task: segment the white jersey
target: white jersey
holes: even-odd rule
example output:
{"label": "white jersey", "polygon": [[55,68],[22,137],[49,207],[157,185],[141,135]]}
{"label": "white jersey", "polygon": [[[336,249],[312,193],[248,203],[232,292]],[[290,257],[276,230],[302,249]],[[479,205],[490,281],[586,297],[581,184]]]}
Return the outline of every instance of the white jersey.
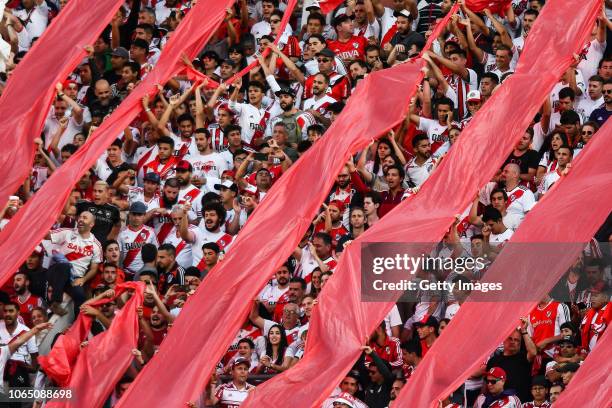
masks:
{"label": "white jersey", "polygon": [[233,382],[222,384],[215,389],[215,397],[219,400],[218,405],[223,408],[236,408],[240,406],[249,395],[249,390],[256,388],[253,385],[246,383],[244,388],[239,389],[235,386]]}
{"label": "white jersey", "polygon": [[144,264],[142,260],[141,249],[146,244],[154,244],[157,248],[158,244],[155,232],[151,227],[143,225],[140,229],[135,230],[128,226],[123,227],[119,233],[117,239],[119,245],[121,256],[121,263],[124,269],[128,270],[130,272],[135,273],[142,268]]}
{"label": "white jersey", "polygon": [[193,176],[195,176],[202,179],[210,177],[221,178],[222,173],[226,170],[228,170],[228,166],[226,160],[218,153],[212,153],[204,155],[199,153],[195,155],[190,154],[185,157],[186,160],[190,162],[193,168]]}
{"label": "white jersey", "polygon": [[[331,396],[324,401],[321,407],[322,408],[333,408],[333,404],[334,400],[338,398],[340,391],[339,389],[338,389],[334,391]],[[355,396],[353,403],[354,408],[368,408],[368,406],[363,402],[357,398]]]}
{"label": "white jersey", "polygon": [[[161,244],[170,244],[174,246],[176,251],[175,260],[181,267],[186,268],[193,266],[194,262],[193,252],[193,248],[197,246],[201,240],[197,226],[189,225],[189,231],[193,233],[195,237],[194,243],[187,242],[180,236],[178,228],[175,225]],[[200,253],[201,251],[201,243],[200,245]]]}
{"label": "white jersey", "polygon": [[[4,373],[6,364],[11,356],[11,354],[8,346],[1,346],[0,349],[0,376],[4,377]],[[4,392],[3,382],[0,382],[0,392]]]}
{"label": "white jersey", "polygon": [[[10,360],[21,362],[29,365],[32,363],[30,355],[38,352],[38,348],[36,344],[36,339],[34,335],[27,342],[22,345],[10,356]],[[21,334],[30,330],[27,326],[22,323],[18,322],[11,336],[7,330],[4,321],[0,321],[0,344],[6,345]],[[4,357],[0,356],[3,361]]]}
{"label": "white jersey", "polygon": [[25,9],[13,10],[12,14],[19,18],[23,21],[30,38],[36,38],[41,36],[47,28],[49,10],[46,2],[42,0],[41,4],[37,5],[36,2],[32,2],[34,7],[29,11]]}
{"label": "white jersey", "polygon": [[505,231],[499,234],[493,234],[492,232],[489,238],[489,244],[491,247],[502,248],[506,242],[510,240],[514,232],[512,229],[508,228]]}
{"label": "white jersey", "polygon": [[[438,120],[428,119],[429,118],[420,117],[419,123],[418,130],[426,133],[429,139],[431,144],[437,143],[442,144],[449,138],[446,135],[448,127],[449,126],[440,124]],[[433,148],[432,151],[433,154]]]}
{"label": "white jersey", "polygon": [[180,205],[185,204],[188,200],[191,204],[191,209],[188,214],[189,220],[192,221],[202,217],[202,194],[201,190],[191,184],[184,188],[180,189],[178,195],[178,204]]}
{"label": "white jersey", "polygon": [[52,251],[62,253],[72,265],[72,269],[71,273],[74,278],[82,278],[88,271],[91,264],[98,264],[103,261],[102,254],[102,248],[99,242],[91,232],[88,238],[84,238],[74,229],[60,229],[51,231],[51,242],[56,245],[57,250]]}
{"label": "white jersey", "polygon": [[128,187],[128,192],[127,196],[129,205],[135,202],[141,202],[145,204],[147,208],[147,211],[161,207],[160,201],[160,197],[158,193],[155,193],[151,199],[147,200],[144,195],[144,189],[141,187],[133,186]]}
{"label": "white jersey", "polygon": [[599,99],[593,100],[586,92],[578,101],[574,109],[581,117],[581,123],[588,121],[590,116],[593,111],[605,103],[602,95]]}
{"label": "white jersey", "polygon": [[561,175],[558,168],[556,171],[550,172],[545,175],[539,191],[540,195],[543,195],[548,192],[555,182],[556,183],[561,177]]}
{"label": "white jersey", "polygon": [[510,191],[506,191],[508,196],[507,205],[507,213],[512,214],[517,214],[522,220],[525,216],[527,212],[531,210],[536,203],[534,194],[526,187],[519,185]]}
{"label": "white jersey", "polygon": [[259,299],[263,301],[267,301],[271,304],[276,303],[280,297],[288,291],[288,286],[282,289],[276,284],[268,284],[262,291],[259,296]]}
{"label": "white jersey", "polygon": [[586,54],[586,58],[579,63],[577,67],[581,73],[584,79],[588,81],[592,76],[597,74],[599,61],[603,58],[606,47],[606,42],[600,43],[597,39],[593,39],[590,43]]}
{"label": "white jersey", "polygon": [[197,242],[193,244],[193,265],[197,267],[201,270],[204,269],[203,253],[202,246],[207,243],[213,242],[217,244],[221,250],[227,253],[233,240],[233,236],[228,234],[221,228],[216,232],[211,232],[206,229],[204,224],[204,220],[202,219],[197,230]]}
{"label": "white jersey", "polygon": [[[58,145],[58,149],[61,150],[65,145],[73,143],[74,137],[77,134],[82,132],[83,123],[77,123],[73,116],[70,116],[67,127],[61,136]],[[43,132],[45,136],[45,148],[48,150],[54,136],[60,127],[59,121],[55,115],[53,106],[45,122]]]}
{"label": "white jersey", "polygon": [[434,167],[434,162],[432,157],[430,157],[421,165],[416,164],[416,156],[407,163],[405,168],[406,172],[406,180],[412,183],[417,187],[421,186],[424,181],[428,178],[432,171]]}
{"label": "white jersey", "polygon": [[320,114],[329,118],[331,116],[328,110],[328,106],[333,103],[338,102],[334,98],[327,94],[324,94],[323,97],[317,99],[314,96],[304,101],[303,108],[304,111],[310,110],[314,110],[320,113]]}
{"label": "white jersey", "polygon": [[478,396],[473,408],[521,408],[522,404],[518,397],[514,395],[510,396],[505,396],[501,398],[493,403],[485,406],[484,404],[486,397],[482,394]]}
{"label": "white jersey", "polygon": [[273,117],[275,117],[282,113],[280,108],[277,103],[274,103],[270,106],[266,108],[263,105],[259,108],[247,103],[241,103],[234,101],[229,101],[229,107],[238,117],[238,124],[242,130],[241,136],[243,141],[248,144],[252,142],[254,137],[258,134],[263,137],[268,121]]}
{"label": "white jersey", "polygon": [[198,153],[196,145],[193,136],[188,140],[184,140],[180,137],[173,134],[169,135],[174,141],[174,156],[181,157],[181,158],[186,155],[189,154],[193,155]]}

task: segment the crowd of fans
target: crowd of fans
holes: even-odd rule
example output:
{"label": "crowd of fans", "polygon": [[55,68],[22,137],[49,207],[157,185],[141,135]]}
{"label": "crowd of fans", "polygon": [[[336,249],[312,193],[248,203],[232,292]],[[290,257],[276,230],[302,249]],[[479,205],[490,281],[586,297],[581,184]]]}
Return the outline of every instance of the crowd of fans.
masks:
{"label": "crowd of fans", "polygon": [[[280,30],[286,4],[277,0],[241,0],[228,10],[222,24],[196,60],[183,62],[211,79],[196,83],[181,74],[158,86],[158,96],[142,99],[142,111],[75,186],[58,221],[0,292],[0,372],[4,373],[4,387],[46,387],[54,385],[37,363],[37,356],[48,354],[58,336],[69,328],[80,312],[94,318],[89,339],[107,330],[128,296],[116,296],[115,285],[132,280],[146,283],[144,303],[138,310],[141,335],[131,365],[105,403],[113,407],[138,373],[154,356],[184,305],[228,251],[252,213],[286,170],[320,139],[336,137],[327,131],[362,80],[370,74],[408,61],[421,51],[434,26],[452,8],[451,0],[395,0],[384,4],[379,0],[350,0],[324,15],[317,1],[305,0],[292,13],[288,27]],[[187,402],[191,407],[238,407],[257,384],[290,368],[302,358],[310,317],[345,248],[382,217],[393,217],[393,208],[409,195],[415,195],[486,101],[514,71],[532,27],[545,6],[545,0],[513,0],[502,14],[474,13],[460,0],[460,9],[423,57],[426,61],[425,75],[403,123],[347,161],[309,230],[286,263],[271,276],[199,401]],[[559,81],[503,166],[460,215],[436,250],[436,256],[495,258],[529,212],[570,170],[572,162],[612,113],[612,58],[609,51],[612,5],[606,0],[588,43]],[[610,218],[573,266],[550,292],[458,390],[439,403],[440,407],[549,407],[559,397],[612,320],[610,253],[612,222]],[[173,32],[197,0],[127,0],[72,74],[59,84],[40,137],[30,177],[1,210],[0,230],[57,169],[72,156],[153,68]],[[420,292],[415,302],[397,304],[371,336],[357,362],[322,407],[388,408],[470,293],[458,290]],[[69,0],[10,0],[0,20],[0,93],[11,80],[11,72]],[[415,279],[469,283],[480,280],[487,268],[466,271],[420,270]],[[259,63],[245,76],[230,84],[226,80],[255,60]],[[113,299],[99,308],[91,305],[92,300]]]}

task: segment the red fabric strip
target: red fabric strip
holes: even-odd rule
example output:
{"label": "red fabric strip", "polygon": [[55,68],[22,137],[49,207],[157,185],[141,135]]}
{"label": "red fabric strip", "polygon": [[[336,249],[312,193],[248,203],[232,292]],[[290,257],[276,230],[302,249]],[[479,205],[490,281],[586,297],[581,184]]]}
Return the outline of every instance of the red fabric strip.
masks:
{"label": "red fabric strip", "polygon": [[[457,214],[463,211],[480,187],[489,181],[519,139],[553,86],[572,61],[572,52],[580,48],[589,34],[597,12],[596,0],[590,3],[591,7],[578,13],[562,0],[552,0],[533,27],[516,73],[509,78],[471,122],[440,166],[424,184],[419,193],[395,208],[392,216],[385,217],[362,235],[347,248],[331,280],[327,283],[311,320],[305,357],[298,365],[258,387],[245,402],[244,407],[274,407],[283,405],[314,406],[322,402],[350,368],[359,355],[363,339],[371,333],[392,307],[394,303],[370,303],[361,301],[360,251],[359,242],[439,242]],[[432,394],[422,387],[410,387],[424,393],[425,404],[411,402],[400,406],[426,407]],[[546,21],[572,21],[571,27],[547,26]],[[421,363],[421,373],[432,380],[438,376]],[[337,344],[343,344],[343,353],[337,353]],[[501,128],[505,130],[505,137],[499,137]],[[461,184],[448,182],[461,179]]]}
{"label": "red fabric strip", "polygon": [[[335,176],[352,152],[362,149],[373,139],[399,123],[404,117],[410,98],[421,79],[422,59],[371,75],[357,88],[340,117],[335,121],[324,137],[311,148],[274,185],[241,231],[223,261],[209,273],[197,292],[190,298],[162,344],[157,355],[143,370],[117,407],[173,406],[178,401],[193,401],[200,395],[212,372],[250,310],[251,302],[277,267],[282,264],[298,244],[334,181]],[[309,200],[304,200],[303,188],[308,185]],[[194,336],[189,333],[215,333],[210,336]],[[385,109],[380,110],[380,101],[384,95]],[[288,214],[285,219],[269,215]],[[389,89],[397,90],[390,94]]]}
{"label": "red fabric strip", "polygon": [[610,363],[612,360],[612,330],[608,329],[596,347],[590,354],[570,382],[568,386],[562,393],[558,400],[554,404],[554,408],[572,408],[582,406],[588,401],[588,406],[595,408],[607,408],[612,406],[612,376],[610,376]]}
{"label": "red fabric strip", "polygon": [[0,146],[11,147],[0,149],[0,168],[5,169],[0,186],[0,202],[6,202],[9,196],[16,191],[30,172],[35,148],[33,141],[40,134],[55,91],[55,84],[65,79],[85,56],[84,45],[93,44],[124,0],[93,1],[87,0],[71,0],[53,21],[14,70],[0,99]]}
{"label": "red fabric strip", "polygon": [[479,12],[483,11],[488,8],[493,14],[497,14],[504,15],[502,14],[511,3],[511,0],[466,0],[466,5],[470,10],[475,12]]}
{"label": "red fabric strip", "polygon": [[[501,283],[504,288],[504,298],[512,297],[511,291],[524,291],[523,282],[529,282],[529,298],[541,299],[575,261],[580,252],[609,214],[612,201],[612,167],[607,148],[612,141],[612,123],[607,123],[576,159],[568,175],[556,184],[528,215],[512,238],[511,243],[559,242],[566,243],[544,251],[525,251],[525,245],[507,245],[488,271],[483,281]],[[484,361],[518,323],[518,318],[530,312],[537,302],[479,302],[482,293],[478,292],[471,302],[464,303],[441,337],[434,344],[400,394],[399,401],[425,407],[454,390]],[[589,208],[577,221],[576,214],[580,208]],[[478,333],[478,336],[465,336],[465,333]],[[596,359],[595,365],[607,360]],[[588,368],[581,368],[589,375]],[[534,273],[534,271],[546,271],[546,273]]]}
{"label": "red fabric strip", "polygon": [[40,241],[61,212],[73,186],[79,179],[96,161],[122,130],[129,125],[132,120],[142,109],[140,98],[156,89],[156,84],[162,84],[183,66],[181,59],[184,52],[191,59],[199,52],[215,31],[225,15],[225,9],[232,5],[232,0],[210,2],[201,1],[188,13],[165,47],[157,65],[112,114],[95,132],[95,137],[88,138],[86,142],[69,160],[58,169],[36,194],[16,215],[0,234],[0,263],[2,267],[0,277],[0,286],[4,283],[26,258]]}
{"label": "red fabric strip", "polygon": [[101,408],[114,387],[134,359],[131,350],[137,347],[139,332],[137,309],[143,303],[144,282],[130,282],[123,285],[134,289],[132,296],[114,318],[109,329],[93,338],[79,354],[68,388],[72,390],[72,399],[64,401],[52,401],[46,405],[50,408],[86,407]]}

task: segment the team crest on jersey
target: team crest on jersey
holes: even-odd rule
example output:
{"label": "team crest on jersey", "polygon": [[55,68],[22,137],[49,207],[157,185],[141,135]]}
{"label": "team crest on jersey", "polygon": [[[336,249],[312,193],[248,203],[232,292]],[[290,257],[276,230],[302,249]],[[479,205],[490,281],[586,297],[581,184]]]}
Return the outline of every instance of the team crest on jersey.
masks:
{"label": "team crest on jersey", "polygon": [[359,47],[359,43],[355,42],[353,42],[353,47],[356,49],[360,48]]}
{"label": "team crest on jersey", "polygon": [[551,317],[551,312],[549,309],[546,313],[547,318],[548,317]]}
{"label": "team crest on jersey", "polygon": [[146,239],[148,235],[145,231],[141,231],[143,232],[140,232],[139,236],[143,239]]}

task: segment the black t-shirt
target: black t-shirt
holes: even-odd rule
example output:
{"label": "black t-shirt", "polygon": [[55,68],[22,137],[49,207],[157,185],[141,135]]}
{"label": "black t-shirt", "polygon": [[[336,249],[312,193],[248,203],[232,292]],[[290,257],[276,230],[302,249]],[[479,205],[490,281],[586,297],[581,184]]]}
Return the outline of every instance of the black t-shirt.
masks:
{"label": "black t-shirt", "polygon": [[487,370],[493,367],[500,367],[506,372],[507,378],[505,385],[505,389],[512,389],[516,391],[516,394],[521,401],[530,401],[532,398],[530,391],[531,383],[531,367],[532,365],[527,358],[525,350],[511,356],[504,356],[501,352],[493,356],[487,363]]}
{"label": "black t-shirt", "polygon": [[76,206],[77,216],[81,214],[82,212],[87,211],[91,212],[95,217],[95,224],[92,230],[92,232],[98,241],[103,245],[106,241],[108,235],[114,226],[120,222],[120,211],[116,206],[109,204],[97,205],[89,201],[83,200],[77,202]]}
{"label": "black t-shirt", "polygon": [[519,156],[515,156],[513,152],[503,164],[502,168],[510,163],[514,163],[519,165],[521,174],[525,174],[528,173],[530,168],[534,169],[538,168],[540,158],[538,152],[529,148],[523,155]]}

